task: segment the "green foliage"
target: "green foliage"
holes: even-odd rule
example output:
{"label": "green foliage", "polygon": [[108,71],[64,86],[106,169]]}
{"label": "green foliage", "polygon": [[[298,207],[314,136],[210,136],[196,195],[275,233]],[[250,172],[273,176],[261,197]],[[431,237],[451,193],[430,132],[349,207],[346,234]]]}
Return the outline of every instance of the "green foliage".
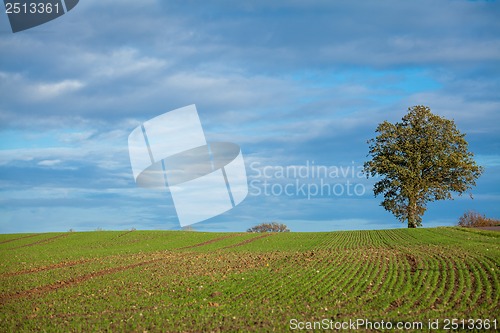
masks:
{"label": "green foliage", "polygon": [[261,233],[266,232],[288,232],[290,231],[286,225],[281,223],[273,222],[271,223],[262,223],[253,227],[248,229],[247,232],[257,232]]}
{"label": "green foliage", "polygon": [[480,213],[473,211],[468,211],[461,216],[458,221],[458,226],[465,227],[485,227],[496,226],[500,225],[500,220],[488,218],[483,214],[482,216]]}
{"label": "green foliage", "polygon": [[475,185],[475,180],[482,174],[483,168],[477,165],[473,158],[473,153],[468,151],[468,144],[464,135],[456,128],[454,121],[443,118],[432,113],[428,107],[419,105],[409,108],[402,121],[394,124],[386,121],[378,125],[376,138],[369,140],[369,155],[372,159],[364,164],[364,170],[368,177],[380,176],[380,180],[374,185],[374,196],[383,195],[384,199],[381,204],[385,209],[391,212],[402,222],[407,221],[409,229],[420,226],[427,202],[452,198],[451,192],[455,192],[460,195]]}

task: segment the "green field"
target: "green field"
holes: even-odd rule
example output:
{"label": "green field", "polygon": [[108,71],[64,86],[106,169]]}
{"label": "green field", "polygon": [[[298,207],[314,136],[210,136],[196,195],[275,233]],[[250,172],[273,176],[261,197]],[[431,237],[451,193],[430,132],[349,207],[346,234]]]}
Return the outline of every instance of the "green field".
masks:
{"label": "green field", "polygon": [[[482,324],[500,325],[500,232],[453,228],[434,228],[314,233],[251,234],[247,233],[206,233],[179,231],[80,232],[0,235],[0,332],[41,331],[57,332],[78,331],[189,332],[222,331],[289,331],[315,321],[332,325],[362,319],[369,320],[373,326],[382,321],[396,326],[399,322],[415,325],[420,321],[426,331],[429,320],[438,320],[441,330],[447,319],[483,319]],[[460,321],[460,327],[473,323]],[[481,327],[477,320],[474,327]]]}

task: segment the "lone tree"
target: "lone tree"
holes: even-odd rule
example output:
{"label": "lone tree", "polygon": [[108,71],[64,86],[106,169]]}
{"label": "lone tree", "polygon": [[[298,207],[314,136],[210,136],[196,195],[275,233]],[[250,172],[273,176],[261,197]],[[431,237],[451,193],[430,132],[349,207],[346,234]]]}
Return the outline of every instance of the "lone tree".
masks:
{"label": "lone tree", "polygon": [[364,171],[368,177],[380,176],[380,180],[374,185],[374,196],[383,194],[384,198],[381,204],[385,209],[391,212],[402,222],[407,221],[409,229],[421,226],[422,216],[426,210],[426,204],[435,200],[453,199],[451,193],[456,191],[459,195],[476,185],[475,180],[482,174],[483,168],[477,165],[473,158],[473,153],[468,151],[468,144],[465,138],[465,134],[460,133],[454,122],[433,114],[429,107],[418,105],[408,109],[408,113],[402,118],[402,122],[393,124],[385,121],[377,126],[377,137],[368,141],[370,161],[364,163]]}
{"label": "lone tree", "polygon": [[251,228],[246,231],[249,232],[262,232],[260,233],[267,232],[288,232],[290,231],[285,224],[274,222],[270,223],[262,223]]}

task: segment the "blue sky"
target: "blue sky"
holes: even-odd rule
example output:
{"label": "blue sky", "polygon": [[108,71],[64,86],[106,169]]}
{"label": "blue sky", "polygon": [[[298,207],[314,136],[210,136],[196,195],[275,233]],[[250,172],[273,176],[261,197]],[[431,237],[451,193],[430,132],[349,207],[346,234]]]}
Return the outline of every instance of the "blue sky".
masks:
{"label": "blue sky", "polygon": [[[108,229],[180,229],[170,194],[136,187],[132,174],[127,147],[128,134],[143,122],[164,112],[195,103],[208,141],[227,141],[239,144],[244,156],[252,192],[242,204],[219,216],[192,226],[199,231],[242,231],[258,223],[274,220],[285,223],[294,231],[398,228],[406,227],[380,206],[380,198],[374,198],[370,189],[374,180],[351,176],[320,179],[259,175],[260,171],[299,168],[314,164],[332,169],[358,167],[366,160],[367,144],[379,122],[400,120],[410,105],[427,104],[435,113],[453,120],[466,135],[478,163],[486,168],[473,191],[473,201],[467,194],[452,201],[430,203],[422,223],[427,227],[455,224],[459,216],[471,208],[492,217],[500,217],[500,21],[500,3],[488,1],[214,1],[134,1],[82,0],[71,12],[42,26],[12,34],[5,14],[0,14],[0,229],[1,233]],[[287,184],[319,184],[323,182],[347,191],[348,183],[365,189],[364,193],[304,196],[303,192],[262,194],[264,181],[278,189]]]}

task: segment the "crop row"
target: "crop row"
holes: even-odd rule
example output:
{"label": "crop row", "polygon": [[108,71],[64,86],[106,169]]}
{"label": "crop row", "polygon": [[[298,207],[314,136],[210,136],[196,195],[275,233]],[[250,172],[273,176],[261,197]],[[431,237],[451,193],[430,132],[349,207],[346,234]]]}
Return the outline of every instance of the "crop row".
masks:
{"label": "crop row", "polygon": [[[268,235],[252,234],[237,234],[169,233],[157,235],[146,232],[131,232],[118,237],[116,233],[94,233],[101,240],[87,239],[78,233],[14,250],[17,241],[6,243],[0,253],[11,253],[26,258],[29,251],[34,254],[32,259],[21,266],[12,258],[4,262],[3,272],[0,276],[0,327],[1,331],[66,330],[187,331],[285,330],[290,318],[305,320],[368,318],[372,320],[423,320],[448,317],[461,318],[498,318],[500,299],[500,266],[498,242],[494,236],[473,234],[451,229],[411,230],[361,231],[308,234],[293,233]],[[66,248],[70,254],[62,260],[48,261],[44,255],[35,255],[35,247],[50,251]],[[77,241],[91,247],[80,251],[79,258],[70,247]],[[29,237],[18,242],[34,243]],[[468,239],[476,245],[469,247]]]}

